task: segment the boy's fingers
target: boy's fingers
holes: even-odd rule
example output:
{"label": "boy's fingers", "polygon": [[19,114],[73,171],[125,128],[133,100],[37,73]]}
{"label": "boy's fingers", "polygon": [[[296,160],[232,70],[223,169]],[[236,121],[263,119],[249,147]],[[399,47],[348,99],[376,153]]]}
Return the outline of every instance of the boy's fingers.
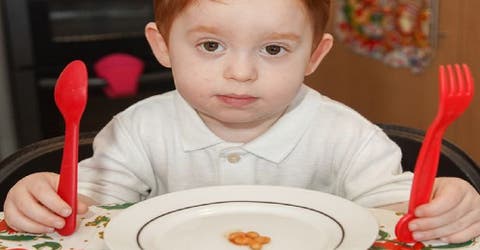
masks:
{"label": "boy's fingers", "polygon": [[456,200],[456,199],[457,198],[447,197],[438,197],[433,199],[428,203],[420,206],[415,209],[415,215],[418,217],[430,217],[439,216],[452,210],[457,206],[460,201]]}
{"label": "boy's fingers", "polygon": [[54,231],[54,228],[43,225],[26,217],[23,213],[10,203],[5,205],[6,210],[9,213],[5,213],[5,221],[7,222],[8,226],[17,231],[22,231],[33,233],[49,233]]}
{"label": "boy's fingers", "polygon": [[[71,214],[71,209],[69,205],[58,195],[55,188],[56,182],[54,179],[49,177],[49,181],[43,182],[38,182],[35,184],[30,186],[28,191],[33,197],[35,199],[44,206],[51,210],[53,212],[63,217],[65,217]],[[32,218],[37,218],[36,216]]]}
{"label": "boy's fingers", "polygon": [[[477,234],[473,234],[475,230],[479,230],[479,222],[475,220],[479,215],[479,212],[474,209],[459,219],[450,223],[437,228],[431,230],[421,231],[414,231],[413,234],[414,238],[419,241],[430,240],[434,239],[441,238],[446,241],[451,242],[457,242],[467,241],[463,239],[469,238],[473,238]],[[456,235],[460,233],[464,235],[462,236]]]}
{"label": "boy's fingers", "polygon": [[475,236],[480,235],[480,222],[478,222],[473,224],[469,227],[463,231],[444,237],[441,238],[441,240],[446,242],[453,243],[462,243],[473,239]]}
{"label": "boy's fingers", "polygon": [[17,210],[23,215],[29,218],[29,220],[37,223],[42,224],[48,227],[57,228],[61,228],[65,225],[64,219],[53,212],[41,204],[36,201],[33,197],[29,196],[21,200],[17,205]]}
{"label": "boy's fingers", "polygon": [[[468,197],[464,197],[459,203],[454,206],[449,210],[443,213],[434,212],[428,213],[423,213],[425,217],[419,217],[411,223],[415,224],[417,229],[413,230],[427,230],[440,227],[456,222],[468,213],[471,212],[472,208],[468,200]],[[417,210],[416,210],[416,215],[423,214]],[[426,204],[424,208],[427,206]]]}
{"label": "boy's fingers", "polygon": [[418,217],[429,217],[438,216],[449,211],[453,209],[461,202],[464,197],[463,192],[460,196],[458,190],[451,188],[446,188],[441,185],[435,190],[434,196],[430,202],[426,204],[419,206],[415,211],[415,215]]}
{"label": "boy's fingers", "polygon": [[460,217],[451,211],[438,216],[428,217],[419,217],[413,220],[409,223],[409,229],[412,231],[426,231],[443,227],[451,223]]}
{"label": "boy's fingers", "polygon": [[79,199],[78,200],[77,210],[78,214],[86,214],[84,213],[88,212],[88,205],[85,203],[81,201],[83,200]]}
{"label": "boy's fingers", "polygon": [[53,190],[51,189],[47,189],[43,191],[45,192],[36,192],[31,194],[38,200],[39,203],[51,210],[53,212],[63,217],[69,216],[72,212],[70,206]]}

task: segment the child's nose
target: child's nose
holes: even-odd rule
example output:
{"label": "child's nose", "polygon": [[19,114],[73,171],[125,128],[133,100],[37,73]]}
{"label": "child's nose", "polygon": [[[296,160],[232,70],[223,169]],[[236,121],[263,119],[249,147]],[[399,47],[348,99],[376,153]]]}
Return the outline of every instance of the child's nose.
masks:
{"label": "child's nose", "polygon": [[251,82],[257,79],[258,74],[256,66],[255,60],[252,56],[246,55],[237,55],[235,56],[231,56],[227,60],[224,70],[224,76],[226,79],[233,80],[239,82]]}

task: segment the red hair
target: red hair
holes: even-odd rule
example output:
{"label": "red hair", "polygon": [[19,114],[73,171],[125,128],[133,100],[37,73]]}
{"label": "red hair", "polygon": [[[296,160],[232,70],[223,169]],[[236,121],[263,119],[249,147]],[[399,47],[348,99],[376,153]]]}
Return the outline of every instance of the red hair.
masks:
{"label": "red hair", "polygon": [[[174,20],[183,10],[196,0],[154,0],[154,5],[155,21],[158,29],[168,44],[169,31]],[[314,44],[318,43],[321,39],[329,18],[330,4],[330,0],[300,0],[304,5],[308,13],[313,24],[314,32]]]}

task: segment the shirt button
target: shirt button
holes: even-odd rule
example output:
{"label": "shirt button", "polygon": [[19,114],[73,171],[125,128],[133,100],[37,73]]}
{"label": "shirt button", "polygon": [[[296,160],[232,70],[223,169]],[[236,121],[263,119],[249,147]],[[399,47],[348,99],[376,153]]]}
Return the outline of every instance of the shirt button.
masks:
{"label": "shirt button", "polygon": [[231,153],[233,154],[229,154],[227,157],[228,162],[233,164],[239,162],[241,158],[240,155],[239,155],[235,153]]}

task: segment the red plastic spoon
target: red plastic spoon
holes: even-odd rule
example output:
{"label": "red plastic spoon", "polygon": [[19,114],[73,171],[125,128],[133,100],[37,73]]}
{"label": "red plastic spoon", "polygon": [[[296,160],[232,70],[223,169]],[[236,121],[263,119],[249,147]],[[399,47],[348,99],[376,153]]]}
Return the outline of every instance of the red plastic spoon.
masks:
{"label": "red plastic spoon", "polygon": [[65,120],[65,137],[62,162],[60,172],[60,178],[57,191],[60,197],[68,203],[72,209],[71,215],[67,217],[65,226],[61,229],[57,230],[60,235],[70,235],[75,231],[76,225],[77,203],[77,175],[78,153],[79,128],[80,120],[87,102],[88,84],[88,76],[85,64],[82,61],[76,60],[67,65],[60,75],[56,83],[54,92],[55,102]]}

